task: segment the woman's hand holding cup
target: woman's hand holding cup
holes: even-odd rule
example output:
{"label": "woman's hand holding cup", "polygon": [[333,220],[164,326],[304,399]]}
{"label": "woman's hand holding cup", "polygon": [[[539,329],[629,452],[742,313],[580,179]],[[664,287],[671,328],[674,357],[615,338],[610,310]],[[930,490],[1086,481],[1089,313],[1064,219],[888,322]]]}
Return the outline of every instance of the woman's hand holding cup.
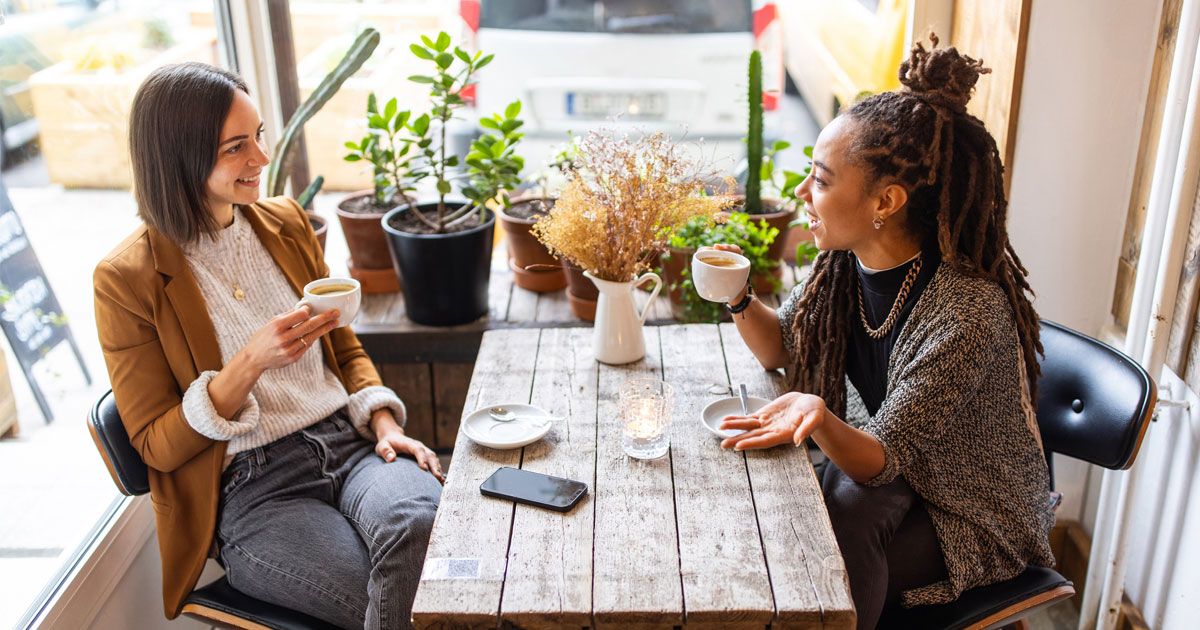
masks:
{"label": "woman's hand holding cup", "polygon": [[706,300],[718,302],[738,303],[745,294],[750,268],[749,260],[741,255],[740,246],[729,244],[719,244],[712,247],[701,247],[692,257],[691,270],[692,282],[698,294]]}
{"label": "woman's hand holding cup", "polygon": [[270,369],[277,369],[294,363],[311,347],[318,344],[321,336],[336,328],[340,314],[336,309],[310,317],[310,307],[306,304],[273,318],[253,335],[241,351],[252,366],[260,373]]}

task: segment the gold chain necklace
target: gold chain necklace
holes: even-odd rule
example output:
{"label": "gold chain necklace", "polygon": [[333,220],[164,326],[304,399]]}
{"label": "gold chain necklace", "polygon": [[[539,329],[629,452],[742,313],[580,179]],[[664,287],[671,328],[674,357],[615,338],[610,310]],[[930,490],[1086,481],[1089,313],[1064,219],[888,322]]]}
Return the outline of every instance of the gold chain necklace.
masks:
{"label": "gold chain necklace", "polygon": [[907,274],[900,290],[887,318],[877,330],[871,328],[866,317],[863,302],[862,283],[861,278],[858,284],[858,294],[860,317],[862,323],[868,335],[874,339],[880,339],[887,335],[894,325],[906,299],[913,283],[920,271],[922,263],[923,254],[918,254],[916,262]]}

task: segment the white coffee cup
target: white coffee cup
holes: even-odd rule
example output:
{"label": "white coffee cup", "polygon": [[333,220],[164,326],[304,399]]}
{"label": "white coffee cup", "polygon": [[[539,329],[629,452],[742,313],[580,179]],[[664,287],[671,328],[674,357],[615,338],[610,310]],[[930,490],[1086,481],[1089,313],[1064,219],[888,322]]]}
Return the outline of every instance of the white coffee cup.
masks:
{"label": "white coffee cup", "polygon": [[[309,283],[303,288],[303,297],[296,305],[296,309],[305,304],[310,306],[310,316],[316,316],[336,309],[340,312],[337,327],[349,325],[356,318],[361,302],[361,286],[358,281],[350,278],[336,278],[331,277],[316,280]],[[336,287],[349,287],[349,290],[337,290]],[[322,288],[326,291],[332,290],[332,293],[323,293]]]}
{"label": "white coffee cup", "polygon": [[[732,252],[713,249],[702,249],[693,255],[691,267],[692,281],[699,295],[704,299],[715,302],[730,302],[739,294],[746,285],[750,269],[750,262],[746,257]],[[704,259],[726,261],[724,265],[710,264]]]}

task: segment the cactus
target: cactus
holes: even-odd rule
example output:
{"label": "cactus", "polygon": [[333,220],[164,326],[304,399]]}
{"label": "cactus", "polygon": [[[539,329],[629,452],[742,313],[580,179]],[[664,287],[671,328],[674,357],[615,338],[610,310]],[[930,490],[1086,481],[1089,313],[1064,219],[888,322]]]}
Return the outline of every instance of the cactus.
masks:
{"label": "cactus", "polygon": [[276,159],[269,164],[267,182],[271,197],[283,194],[286,176],[281,174],[290,171],[293,144],[302,130],[305,123],[322,108],[348,78],[356,72],[371,55],[380,42],[380,33],[373,28],[368,27],[361,32],[333,71],[328,74],[309,97],[296,111],[288,122],[274,152]]}
{"label": "cactus", "polygon": [[312,210],[312,202],[316,195],[320,190],[323,185],[324,179],[323,175],[318,175],[300,195],[296,199],[297,203],[306,210]]}
{"label": "cactus", "polygon": [[761,194],[761,185],[763,156],[762,95],[762,65],[760,52],[756,50],[751,53],[749,64],[749,125],[747,139],[747,157],[748,167],[745,191],[745,211],[749,214],[760,214],[762,209]]}

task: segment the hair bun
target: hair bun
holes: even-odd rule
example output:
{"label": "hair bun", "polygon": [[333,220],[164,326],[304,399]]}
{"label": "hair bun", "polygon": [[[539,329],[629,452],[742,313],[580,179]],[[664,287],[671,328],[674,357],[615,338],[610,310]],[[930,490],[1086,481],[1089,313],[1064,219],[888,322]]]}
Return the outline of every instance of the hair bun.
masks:
{"label": "hair bun", "polygon": [[934,107],[944,107],[958,113],[964,113],[979,75],[991,73],[991,69],[983,67],[982,61],[959,53],[955,47],[938,48],[938,36],[930,33],[931,48],[926,50],[921,42],[914,43],[908,59],[902,62],[899,69],[899,79],[902,85],[901,91],[909,93]]}

